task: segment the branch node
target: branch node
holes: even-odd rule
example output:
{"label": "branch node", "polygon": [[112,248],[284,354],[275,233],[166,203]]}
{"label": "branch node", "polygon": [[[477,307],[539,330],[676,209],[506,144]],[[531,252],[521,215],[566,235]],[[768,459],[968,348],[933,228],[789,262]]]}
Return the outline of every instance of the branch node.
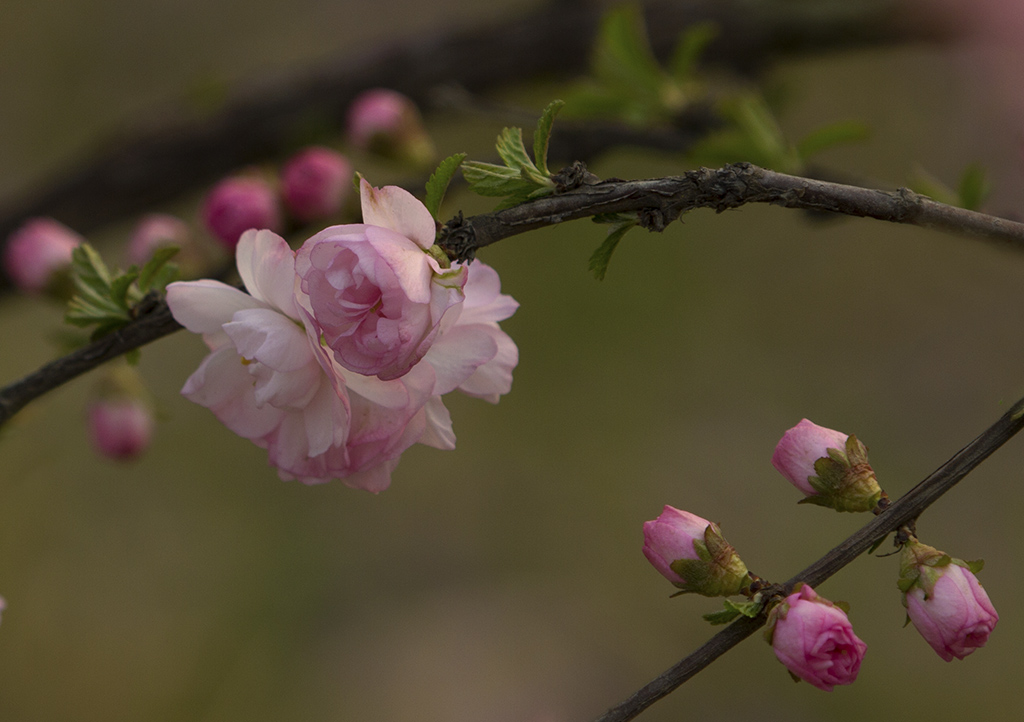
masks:
{"label": "branch node", "polygon": [[476,234],[471,222],[467,222],[460,210],[458,215],[446,222],[442,227],[438,235],[437,244],[448,256],[452,261],[468,263],[475,259],[476,241]]}
{"label": "branch node", "polygon": [[550,177],[555,186],[555,193],[558,194],[577,189],[585,185],[595,185],[600,182],[600,178],[588,170],[584,162],[577,160]]}

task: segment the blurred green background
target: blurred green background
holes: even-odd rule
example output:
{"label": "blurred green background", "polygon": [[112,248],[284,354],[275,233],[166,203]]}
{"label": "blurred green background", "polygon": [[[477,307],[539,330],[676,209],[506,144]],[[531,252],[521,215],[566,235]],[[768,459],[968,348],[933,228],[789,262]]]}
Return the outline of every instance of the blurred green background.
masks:
{"label": "blurred green background", "polygon": [[[504,326],[521,349],[513,391],[496,407],[465,397],[448,398],[459,442],[453,453],[414,446],[402,459],[391,488],[377,497],[334,484],[316,487],[280,482],[262,452],[177,394],[205,352],[200,339],[179,333],[144,349],[141,366],[165,414],[150,454],[127,467],[95,458],[84,435],[83,406],[95,378],[82,378],[26,409],[0,439],[0,592],[9,603],[0,626],[0,721],[379,720],[539,722],[592,719],[690,652],[714,632],[698,616],[717,607],[715,601],[680,597],[643,559],[641,525],[669,503],[718,522],[751,568],[768,579],[787,579],[866,521],[795,503],[799,497],[768,463],[778,437],[803,417],[861,437],[883,484],[895,498],[933,470],[1024,394],[1020,303],[1024,256],[978,241],[864,220],[811,221],[795,211],[752,206],[727,213],[695,212],[657,236],[634,231],[621,245],[604,283],[594,282],[585,266],[604,229],[581,222],[504,241],[480,253],[522,307]],[[197,87],[258,77],[399,37],[513,13],[531,3],[261,1],[3,0],[0,17],[0,198],[25,190],[152,106],[189,96]],[[896,586],[897,558],[859,560],[821,587],[823,595],[852,603],[851,620],[870,648],[858,682],[829,694],[792,681],[760,638],[750,639],[640,718],[648,722],[687,718],[808,720],[1010,718],[1018,703],[1024,584],[1019,580],[1022,442],[1014,440],[920,519],[921,539],[964,559],[986,558],[982,580],[1002,618],[987,647],[963,662],[943,663],[905,621]],[[985,162],[999,188],[989,209],[1012,213],[1022,193],[1018,131],[950,47],[915,44],[789,60],[769,74],[791,94],[782,123],[794,139],[827,122],[858,118],[875,131],[869,142],[823,156],[824,164],[885,187],[904,184],[916,163],[952,184],[970,161]],[[52,356],[60,309],[9,296],[0,300],[0,384],[20,377]],[[428,119],[440,151],[487,158],[501,121],[439,113]],[[621,150],[591,168],[601,176],[650,177],[686,170],[681,158]],[[494,96],[539,110],[559,89],[525,84]],[[481,213],[489,202],[458,193],[446,208]],[[100,242],[124,239],[128,222],[95,235]]]}

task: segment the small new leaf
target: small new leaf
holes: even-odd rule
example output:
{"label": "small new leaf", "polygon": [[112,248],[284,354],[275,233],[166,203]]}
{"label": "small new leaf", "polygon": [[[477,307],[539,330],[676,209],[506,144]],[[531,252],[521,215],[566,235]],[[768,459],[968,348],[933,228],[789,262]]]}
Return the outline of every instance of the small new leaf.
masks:
{"label": "small new leaf", "polygon": [[590,257],[588,266],[590,271],[594,274],[595,278],[600,281],[604,280],[610,260],[619,242],[629,230],[636,225],[638,221],[634,218],[627,221],[621,222],[611,228],[606,239],[602,244]]}
{"label": "small new leaf", "polygon": [[466,157],[466,153],[459,153],[449,157],[442,161],[426,183],[426,191],[425,204],[434,219],[438,221],[440,207],[450,183],[455,173]]}
{"label": "small new leaf", "polygon": [[565,104],[563,100],[556,99],[545,108],[539,120],[533,139],[535,164],[540,173],[546,177],[550,177],[547,160],[551,131],[555,117]]}
{"label": "small new leaf", "polygon": [[669,72],[677,82],[691,81],[695,72],[698,60],[708,46],[719,34],[719,27],[714,22],[702,22],[690,26],[681,36],[674,50],[669,66]]}
{"label": "small new leaf", "polygon": [[[170,259],[176,255],[180,249],[176,246],[168,246],[159,248],[141,270],[138,275],[138,288],[143,295],[154,289],[163,291],[167,284],[176,277],[177,267],[173,264],[168,263]],[[168,268],[171,272],[168,277]]]}
{"label": "small new leaf", "polygon": [[735,602],[727,599],[723,601],[724,610],[719,612],[702,615],[705,620],[714,625],[726,624],[741,616],[752,618],[756,617],[762,610],[764,605],[761,601]]}
{"label": "small new leaf", "polygon": [[806,161],[813,156],[829,148],[842,144],[862,141],[869,137],[871,131],[867,125],[858,121],[845,121],[828,125],[811,132],[800,141],[797,145],[796,151],[801,160]]}

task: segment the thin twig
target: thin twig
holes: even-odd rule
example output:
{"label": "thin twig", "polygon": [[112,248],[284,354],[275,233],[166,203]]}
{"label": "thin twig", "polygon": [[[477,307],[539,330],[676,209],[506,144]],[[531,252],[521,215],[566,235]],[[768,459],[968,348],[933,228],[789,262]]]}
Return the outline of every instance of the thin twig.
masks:
{"label": "thin twig", "polygon": [[737,163],[715,170],[703,168],[679,176],[633,181],[598,181],[593,178],[572,189],[493,213],[449,221],[442,233],[439,243],[453,260],[471,260],[478,249],[520,233],[599,214],[636,213],[641,226],[659,232],[683,214],[698,208],[712,208],[719,212],[751,203],[766,203],[794,208],[872,218],[1003,241],[1024,250],[1024,224],[939,203],[904,188],[894,191],[875,190],[774,172],[746,163]]}
{"label": "thin twig", "polygon": [[[801,581],[813,586],[819,585],[891,532],[913,520],[1024,427],[1024,399],[1021,399],[996,422],[925,479],[889,506],[886,510],[829,552],[786,582],[787,589]],[[742,617],[714,636],[697,650],[600,717],[595,722],[626,722],[633,719],[650,706],[676,689],[734,646],[765,624],[764,615],[751,619]]]}

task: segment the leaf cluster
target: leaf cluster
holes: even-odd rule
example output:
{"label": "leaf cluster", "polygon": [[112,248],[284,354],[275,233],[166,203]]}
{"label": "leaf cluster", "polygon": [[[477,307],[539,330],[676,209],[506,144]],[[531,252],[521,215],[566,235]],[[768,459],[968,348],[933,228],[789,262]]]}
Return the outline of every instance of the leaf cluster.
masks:
{"label": "leaf cluster", "polygon": [[497,138],[496,149],[504,165],[475,161],[462,161],[462,172],[472,190],[482,196],[504,198],[495,210],[508,208],[526,201],[552,194],[556,190],[547,162],[547,157],[552,125],[555,117],[564,104],[562,100],[555,100],[546,107],[539,120],[533,139],[534,158],[530,158],[525,146],[521,128],[504,128]]}
{"label": "leaf cluster", "polygon": [[612,117],[640,125],[670,123],[685,107],[703,94],[696,72],[698,60],[707,46],[719,33],[712,23],[700,23],[690,26],[681,36],[666,67],[662,67],[653,53],[641,13],[637,7],[628,5],[610,10],[603,18],[591,57],[591,77],[567,95],[567,111],[578,117]]}
{"label": "leaf cluster", "polygon": [[148,296],[162,293],[168,284],[177,277],[177,265],[169,262],[179,249],[173,246],[160,248],[142,268],[132,266],[127,271],[111,270],[92,246],[84,242],[73,251],[71,270],[76,292],[69,302],[65,317],[67,323],[83,328],[95,326],[89,340],[95,340],[117,330],[135,319],[143,302]]}

